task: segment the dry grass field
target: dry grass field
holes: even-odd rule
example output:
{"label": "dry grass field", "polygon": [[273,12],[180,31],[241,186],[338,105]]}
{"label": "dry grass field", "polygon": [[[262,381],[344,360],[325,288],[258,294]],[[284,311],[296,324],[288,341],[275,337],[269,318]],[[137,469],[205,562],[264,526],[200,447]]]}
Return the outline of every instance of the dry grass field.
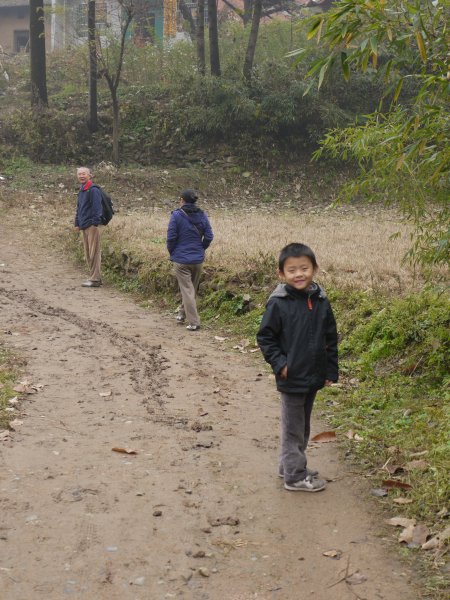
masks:
{"label": "dry grass field", "polygon": [[[311,245],[316,254],[320,267],[318,280],[324,284],[331,282],[335,285],[350,285],[364,289],[385,290],[401,293],[412,289],[418,282],[417,275],[412,267],[402,261],[409,245],[409,231],[393,213],[380,210],[378,214],[372,211],[367,214],[350,213],[337,209],[324,210],[321,214],[301,213],[297,211],[270,212],[259,209],[252,211],[231,211],[215,208],[208,211],[216,238],[207,253],[206,264],[236,274],[249,271],[256,265],[272,257],[277,257],[280,249],[289,242],[298,241]],[[118,215],[108,227],[107,236],[109,240],[146,261],[167,257],[165,242],[169,211],[155,207],[151,213],[134,212],[126,216]]]}

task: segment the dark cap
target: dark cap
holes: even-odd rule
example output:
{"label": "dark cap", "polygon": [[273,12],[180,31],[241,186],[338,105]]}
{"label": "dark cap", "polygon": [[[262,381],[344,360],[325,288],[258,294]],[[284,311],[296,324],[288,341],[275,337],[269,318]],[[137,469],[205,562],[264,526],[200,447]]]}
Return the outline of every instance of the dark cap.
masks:
{"label": "dark cap", "polygon": [[197,201],[198,197],[197,193],[192,189],[186,189],[181,192],[181,193],[180,197],[188,203],[194,203]]}

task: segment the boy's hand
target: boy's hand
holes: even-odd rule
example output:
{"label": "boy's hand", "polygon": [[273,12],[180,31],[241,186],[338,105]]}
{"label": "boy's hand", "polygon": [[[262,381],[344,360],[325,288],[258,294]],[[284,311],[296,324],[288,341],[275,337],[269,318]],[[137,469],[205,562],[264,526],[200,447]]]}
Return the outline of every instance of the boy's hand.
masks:
{"label": "boy's hand", "polygon": [[287,378],[288,369],[286,364],[280,371],[279,375],[282,380],[286,380]]}

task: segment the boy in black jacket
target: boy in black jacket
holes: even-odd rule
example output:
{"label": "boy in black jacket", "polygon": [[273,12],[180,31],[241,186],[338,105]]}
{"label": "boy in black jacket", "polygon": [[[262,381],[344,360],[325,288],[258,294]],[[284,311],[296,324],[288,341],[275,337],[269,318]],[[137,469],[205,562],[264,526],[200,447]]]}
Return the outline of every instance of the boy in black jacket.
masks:
{"label": "boy in black jacket", "polygon": [[315,395],[319,389],[338,380],[337,333],[335,319],[329,302],[323,290],[313,281],[318,265],[313,251],[304,244],[292,243],[282,249],[279,259],[279,274],[286,282],[278,286],[269,298],[257,337],[258,342],[265,359],[271,366],[275,374],[277,388],[281,393],[281,445],[279,475],[284,478],[284,487],[289,490],[315,492],[326,488],[326,482],[316,477],[318,472],[307,468],[306,450],[310,433],[310,419]]}

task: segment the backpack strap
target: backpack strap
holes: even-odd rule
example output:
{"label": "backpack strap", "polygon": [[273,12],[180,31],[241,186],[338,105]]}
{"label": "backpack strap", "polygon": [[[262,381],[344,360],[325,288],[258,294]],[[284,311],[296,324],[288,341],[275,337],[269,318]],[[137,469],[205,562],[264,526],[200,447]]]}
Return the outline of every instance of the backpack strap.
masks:
{"label": "backpack strap", "polygon": [[179,209],[181,213],[189,222],[195,229],[199,235],[201,240],[203,240],[204,235],[198,227],[191,219],[181,207],[180,209]]}

